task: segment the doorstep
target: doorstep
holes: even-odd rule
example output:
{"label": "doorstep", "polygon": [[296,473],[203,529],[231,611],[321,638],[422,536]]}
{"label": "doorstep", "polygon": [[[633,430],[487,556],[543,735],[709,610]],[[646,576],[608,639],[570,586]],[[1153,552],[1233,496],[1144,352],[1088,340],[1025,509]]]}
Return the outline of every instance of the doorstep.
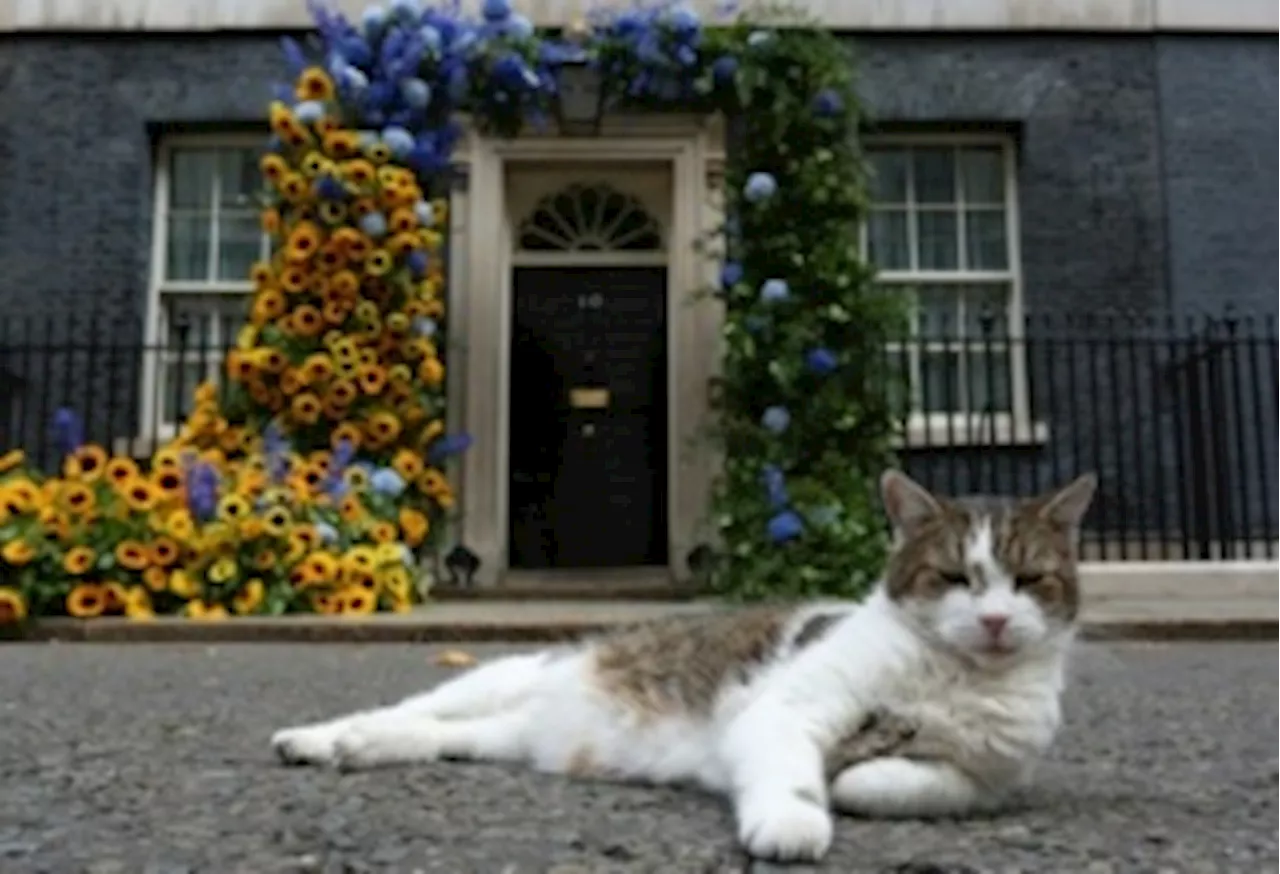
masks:
{"label": "doorstep", "polygon": [[[404,643],[561,642],[651,619],[696,614],[716,609],[720,602],[706,599],[686,601],[456,601],[429,604],[404,614],[378,614],[362,617],[302,615],[239,618],[216,621],[197,621],[176,617],[158,617],[144,622],[109,616],[92,620],[50,619],[32,624],[11,640],[107,643],[229,643],[252,642],[289,643]],[[1083,618],[1084,638],[1100,640],[1195,641],[1224,640],[1273,641],[1277,639],[1277,602],[1274,597],[1187,601],[1113,598],[1086,607]]]}

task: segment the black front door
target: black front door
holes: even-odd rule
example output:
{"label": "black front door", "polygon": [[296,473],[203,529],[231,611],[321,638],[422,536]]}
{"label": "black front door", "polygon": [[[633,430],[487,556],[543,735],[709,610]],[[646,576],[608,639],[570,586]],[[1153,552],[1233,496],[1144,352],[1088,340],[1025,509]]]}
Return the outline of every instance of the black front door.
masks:
{"label": "black front door", "polygon": [[666,268],[517,268],[514,273],[513,344],[511,359],[509,564],[514,568],[582,568],[667,564],[667,371],[665,309]]}

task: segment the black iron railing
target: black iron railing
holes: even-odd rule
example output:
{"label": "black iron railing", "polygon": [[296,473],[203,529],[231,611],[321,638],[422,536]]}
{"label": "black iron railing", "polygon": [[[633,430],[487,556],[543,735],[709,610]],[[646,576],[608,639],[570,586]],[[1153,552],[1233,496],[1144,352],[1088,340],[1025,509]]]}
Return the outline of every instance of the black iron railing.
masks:
{"label": "black iron railing", "polygon": [[[978,313],[951,323],[918,321],[914,333],[886,346],[885,355],[900,377],[884,383],[906,412],[898,448],[904,466],[923,483],[943,493],[1033,494],[1090,469],[1100,474],[1100,490],[1085,524],[1084,557],[1125,560],[1210,560],[1275,558],[1277,535],[1277,337],[1274,316],[1152,317],[1035,314],[1010,325],[1003,314]],[[190,408],[194,386],[205,377],[220,380],[225,346],[234,344],[238,318],[214,325],[215,315],[178,320],[160,339],[146,338],[138,324],[64,315],[0,319],[0,451],[21,446],[35,463],[49,470],[59,463],[48,425],[55,410],[68,405],[84,416],[88,438],[115,450],[146,455]]]}

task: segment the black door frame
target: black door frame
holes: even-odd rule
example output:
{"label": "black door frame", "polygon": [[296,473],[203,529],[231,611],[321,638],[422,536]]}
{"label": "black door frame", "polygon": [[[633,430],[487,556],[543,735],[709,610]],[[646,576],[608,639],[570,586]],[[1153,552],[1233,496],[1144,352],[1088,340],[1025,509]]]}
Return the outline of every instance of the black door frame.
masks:
{"label": "black door frame", "polygon": [[511,367],[515,361],[517,276],[521,270],[663,270],[665,277],[662,290],[662,409],[660,434],[663,445],[659,470],[654,471],[659,488],[659,501],[653,505],[660,524],[661,555],[655,555],[653,562],[600,568],[605,572],[619,569],[670,570],[672,557],[674,505],[677,491],[672,481],[677,459],[672,432],[675,398],[673,348],[675,328],[671,304],[671,263],[667,257],[617,257],[612,253],[595,258],[583,253],[575,253],[566,258],[514,258],[508,262],[505,289],[507,319],[505,329],[506,367],[502,417],[505,422],[500,478],[503,490],[504,511],[501,527],[504,572],[569,574],[580,573],[579,569],[571,567],[552,567],[541,570],[519,567],[514,564],[512,520],[515,512],[512,456],[513,396],[511,390]]}

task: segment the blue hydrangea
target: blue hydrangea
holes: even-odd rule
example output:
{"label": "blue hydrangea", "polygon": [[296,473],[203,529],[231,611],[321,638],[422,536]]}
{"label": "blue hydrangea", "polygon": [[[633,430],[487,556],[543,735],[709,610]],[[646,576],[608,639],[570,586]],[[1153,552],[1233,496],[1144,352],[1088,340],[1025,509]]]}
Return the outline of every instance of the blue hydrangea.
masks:
{"label": "blue hydrangea", "polygon": [[720,274],[720,282],[722,289],[727,290],[742,280],[744,273],[742,265],[735,261],[730,261],[723,264]]}
{"label": "blue hydrangea", "polygon": [[767,523],[767,532],[769,539],[776,543],[783,543],[799,537],[803,532],[803,524],[801,518],[794,512],[790,510],[785,510],[773,516]]}
{"label": "blue hydrangea", "polygon": [[325,108],[323,102],[312,100],[297,103],[293,108],[293,112],[296,118],[300,121],[307,124],[313,124],[320,120],[325,115]]}
{"label": "blue hydrangea", "polygon": [[838,115],[844,109],[844,103],[839,93],[832,89],[823,89],[815,96],[812,106],[814,114],[821,118],[830,118]]}
{"label": "blue hydrangea", "polygon": [[318,521],[313,524],[317,534],[321,542],[325,544],[334,544],[339,540],[338,530],[328,523],[323,521]]}
{"label": "blue hydrangea", "polygon": [[762,415],[761,422],[762,426],[773,433],[780,434],[786,431],[790,424],[791,418],[789,411],[784,406],[774,405],[767,408]]}
{"label": "blue hydrangea", "polygon": [[433,227],[435,222],[434,210],[431,204],[426,201],[419,201],[414,204],[414,214],[420,224],[424,227]]}
{"label": "blue hydrangea", "polygon": [[425,81],[416,77],[410,77],[401,81],[399,87],[401,98],[407,106],[419,110],[427,108],[431,103],[432,93],[430,85]]}
{"label": "blue hydrangea", "polygon": [[83,423],[79,415],[69,408],[64,407],[57,410],[53,417],[52,428],[54,438],[60,452],[65,455],[76,451],[84,442],[84,430]]}
{"label": "blue hydrangea", "polygon": [[829,349],[822,347],[809,350],[806,356],[806,365],[811,372],[821,376],[829,375],[839,367],[839,360],[835,353]]}
{"label": "blue hydrangea", "polygon": [[744,196],[748,202],[758,203],[773,197],[778,188],[776,180],[769,172],[753,172],[748,178],[743,190]]}
{"label": "blue hydrangea", "polygon": [[774,278],[768,280],[762,284],[760,291],[760,297],[762,301],[769,303],[781,302],[787,299],[790,293],[789,287],[786,281],[781,279]]}
{"label": "blue hydrangea", "polygon": [[510,0],[484,0],[481,9],[481,14],[485,21],[494,23],[503,21],[509,17],[512,13],[512,8]]}
{"label": "blue hydrangea", "polygon": [[374,239],[378,239],[384,236],[387,232],[388,226],[386,217],[380,212],[370,212],[360,218],[359,222],[359,226],[362,232]]}
{"label": "blue hydrangea", "polygon": [[425,316],[418,316],[413,319],[411,329],[413,334],[420,337],[425,337],[429,338],[435,336],[438,330],[438,324],[432,319]]}
{"label": "blue hydrangea", "polygon": [[775,509],[781,509],[789,503],[789,496],[786,489],[784,475],[780,468],[775,465],[766,465],[762,473],[762,480],[770,506]]}
{"label": "blue hydrangea", "polygon": [[406,487],[405,481],[397,471],[388,467],[381,467],[376,470],[370,479],[370,485],[374,492],[381,495],[393,498],[400,496],[404,491]]}
{"label": "blue hydrangea", "polygon": [[413,136],[408,130],[398,126],[388,126],[381,132],[381,139],[396,157],[403,158],[409,154],[415,147],[415,142]]}

